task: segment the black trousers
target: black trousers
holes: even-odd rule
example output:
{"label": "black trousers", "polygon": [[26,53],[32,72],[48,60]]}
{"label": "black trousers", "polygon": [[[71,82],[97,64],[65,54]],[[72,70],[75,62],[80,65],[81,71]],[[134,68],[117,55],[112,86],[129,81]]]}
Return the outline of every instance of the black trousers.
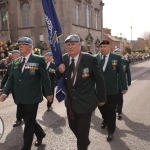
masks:
{"label": "black trousers", "polygon": [[121,113],[122,113],[123,101],[123,95],[120,90],[119,93],[117,97],[117,101],[116,112]]}
{"label": "black trousers", "polygon": [[17,108],[16,115],[17,120],[20,121],[23,119],[22,110],[22,105],[21,104],[17,104]]}
{"label": "black trousers", "polygon": [[107,95],[107,102],[105,103],[106,104],[100,107],[98,107],[102,115],[102,117],[104,121],[107,125],[107,127],[108,133],[112,133],[112,135],[115,131],[116,125],[116,107],[117,99],[117,95]]}
{"label": "black trousers", "polygon": [[44,135],[45,134],[44,131],[41,127],[36,121],[37,110],[38,108],[38,103],[36,104],[20,104],[22,108],[22,112],[25,125],[24,130],[23,136],[24,142],[24,144],[22,149],[25,150],[30,150],[32,145],[33,138],[34,132],[37,138],[42,138]]}
{"label": "black trousers", "polygon": [[77,139],[77,144],[78,150],[87,150],[89,143],[90,145],[89,134],[91,120],[91,117],[92,113],[78,114],[73,112],[74,118],[73,120],[70,116],[69,110],[67,108],[67,113],[69,125],[70,128],[76,137]]}
{"label": "black trousers", "polygon": [[[52,84],[51,86],[51,89],[53,94],[53,98],[52,102],[49,102],[47,99],[47,107],[51,107],[52,103],[53,105],[54,95],[55,88]],[[43,95],[46,99],[44,88],[42,88],[43,94]]]}

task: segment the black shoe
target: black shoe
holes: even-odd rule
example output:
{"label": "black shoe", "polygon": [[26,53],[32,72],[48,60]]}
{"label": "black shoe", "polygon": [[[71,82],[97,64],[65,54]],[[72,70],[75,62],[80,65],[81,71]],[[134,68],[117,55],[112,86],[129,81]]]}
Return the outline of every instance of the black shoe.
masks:
{"label": "black shoe", "polygon": [[34,145],[35,146],[40,146],[42,143],[43,138],[46,136],[45,132],[41,138],[37,138],[37,140]]}
{"label": "black shoe", "polygon": [[52,107],[48,107],[47,110],[47,111],[51,111],[52,109]]}
{"label": "black shoe", "polygon": [[111,133],[109,133],[107,139],[107,141],[112,141],[113,137],[113,134]]}
{"label": "black shoe", "polygon": [[13,127],[19,126],[22,122],[23,121],[18,121],[18,119],[15,123],[14,125],[13,123]]}
{"label": "black shoe", "polygon": [[118,116],[118,120],[121,120],[122,118],[121,112],[120,114],[119,112],[117,118]]}
{"label": "black shoe", "polygon": [[103,121],[101,125],[101,128],[104,129],[105,129],[107,125],[106,122]]}

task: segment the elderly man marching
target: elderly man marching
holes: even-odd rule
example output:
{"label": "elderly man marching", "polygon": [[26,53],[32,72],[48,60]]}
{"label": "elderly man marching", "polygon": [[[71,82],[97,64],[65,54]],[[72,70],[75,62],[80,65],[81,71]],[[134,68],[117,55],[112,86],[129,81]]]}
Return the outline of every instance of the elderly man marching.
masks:
{"label": "elderly man marching", "polygon": [[81,48],[80,37],[77,35],[71,35],[67,37],[65,41],[67,53],[63,56],[64,64],[60,64],[58,68],[60,72],[65,74],[65,84],[67,91],[67,96],[65,100],[65,106],[66,106],[69,125],[70,128],[76,137],[77,139],[77,146],[78,150],[87,150],[90,143],[89,136],[90,125],[92,112],[94,111],[97,106],[101,107],[105,104],[106,100],[104,81],[101,71],[98,65],[98,63],[95,57],[87,53],[85,53],[81,52]]}
{"label": "elderly man marching", "polygon": [[1,102],[5,100],[11,91],[12,87],[14,88],[15,102],[16,104],[20,104],[22,108],[23,118],[25,125],[23,136],[24,141],[23,145],[22,150],[30,150],[32,145],[33,137],[34,132],[38,140],[35,142],[35,146],[39,146],[42,142],[42,141],[46,134],[39,124],[37,123],[36,119],[38,107],[39,103],[43,100],[42,93],[42,85],[43,85],[47,99],[51,102],[53,97],[50,84],[50,80],[46,69],[46,64],[43,57],[33,54],[32,53],[33,46],[33,42],[31,38],[25,37],[23,37],[18,40],[19,48],[22,57],[19,58],[14,61],[13,62],[10,75],[7,82],[2,95],[1,94],[0,100]]}

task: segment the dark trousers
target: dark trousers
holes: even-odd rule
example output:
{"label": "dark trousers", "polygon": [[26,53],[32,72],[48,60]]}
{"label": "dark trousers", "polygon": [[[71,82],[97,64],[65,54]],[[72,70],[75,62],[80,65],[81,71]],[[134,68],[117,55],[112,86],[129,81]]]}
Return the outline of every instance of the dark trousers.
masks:
{"label": "dark trousers", "polygon": [[74,118],[73,120],[70,116],[69,110],[67,110],[67,114],[68,118],[69,126],[72,131],[76,137],[77,139],[77,144],[78,150],[87,150],[89,143],[90,145],[89,134],[91,120],[91,117],[92,113],[78,114],[73,112]]}
{"label": "dark trousers", "polygon": [[17,108],[16,115],[17,120],[20,121],[23,119],[22,112],[22,105],[21,104],[17,104]]}
{"label": "dark trousers", "polygon": [[25,125],[24,130],[23,137],[24,141],[23,150],[30,150],[32,145],[33,138],[34,132],[37,138],[42,138],[44,135],[44,131],[41,127],[36,121],[37,110],[38,108],[38,103],[36,104],[20,104],[22,108],[22,112]]}
{"label": "dark trousers", "polygon": [[116,125],[116,107],[117,99],[117,95],[107,95],[107,101],[104,106],[98,107],[102,115],[102,117],[104,121],[107,125],[107,127],[108,133],[112,133],[112,135],[115,131]]}
{"label": "dark trousers", "polygon": [[120,113],[121,114],[122,113],[123,101],[123,95],[120,90],[119,93],[117,97],[117,101],[116,112]]}
{"label": "dark trousers", "polygon": [[[54,97],[53,98],[52,102],[49,102],[47,99],[47,107],[51,107],[53,103]],[[55,87],[51,85],[52,90],[51,88],[53,94],[54,96],[54,93]],[[44,87],[43,89],[43,94],[45,98],[46,98],[44,90]]]}

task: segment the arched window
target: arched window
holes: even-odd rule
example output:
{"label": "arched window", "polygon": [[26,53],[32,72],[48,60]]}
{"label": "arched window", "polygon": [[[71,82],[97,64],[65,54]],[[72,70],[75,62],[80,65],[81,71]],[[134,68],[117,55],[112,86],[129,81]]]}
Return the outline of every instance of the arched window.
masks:
{"label": "arched window", "polygon": [[23,3],[21,11],[22,13],[22,21],[23,27],[29,27],[29,4],[27,3]]}
{"label": "arched window", "polygon": [[6,11],[6,7],[2,7],[0,10],[0,14],[1,26],[1,30],[7,30],[8,28],[7,29],[8,17],[8,12]]}

